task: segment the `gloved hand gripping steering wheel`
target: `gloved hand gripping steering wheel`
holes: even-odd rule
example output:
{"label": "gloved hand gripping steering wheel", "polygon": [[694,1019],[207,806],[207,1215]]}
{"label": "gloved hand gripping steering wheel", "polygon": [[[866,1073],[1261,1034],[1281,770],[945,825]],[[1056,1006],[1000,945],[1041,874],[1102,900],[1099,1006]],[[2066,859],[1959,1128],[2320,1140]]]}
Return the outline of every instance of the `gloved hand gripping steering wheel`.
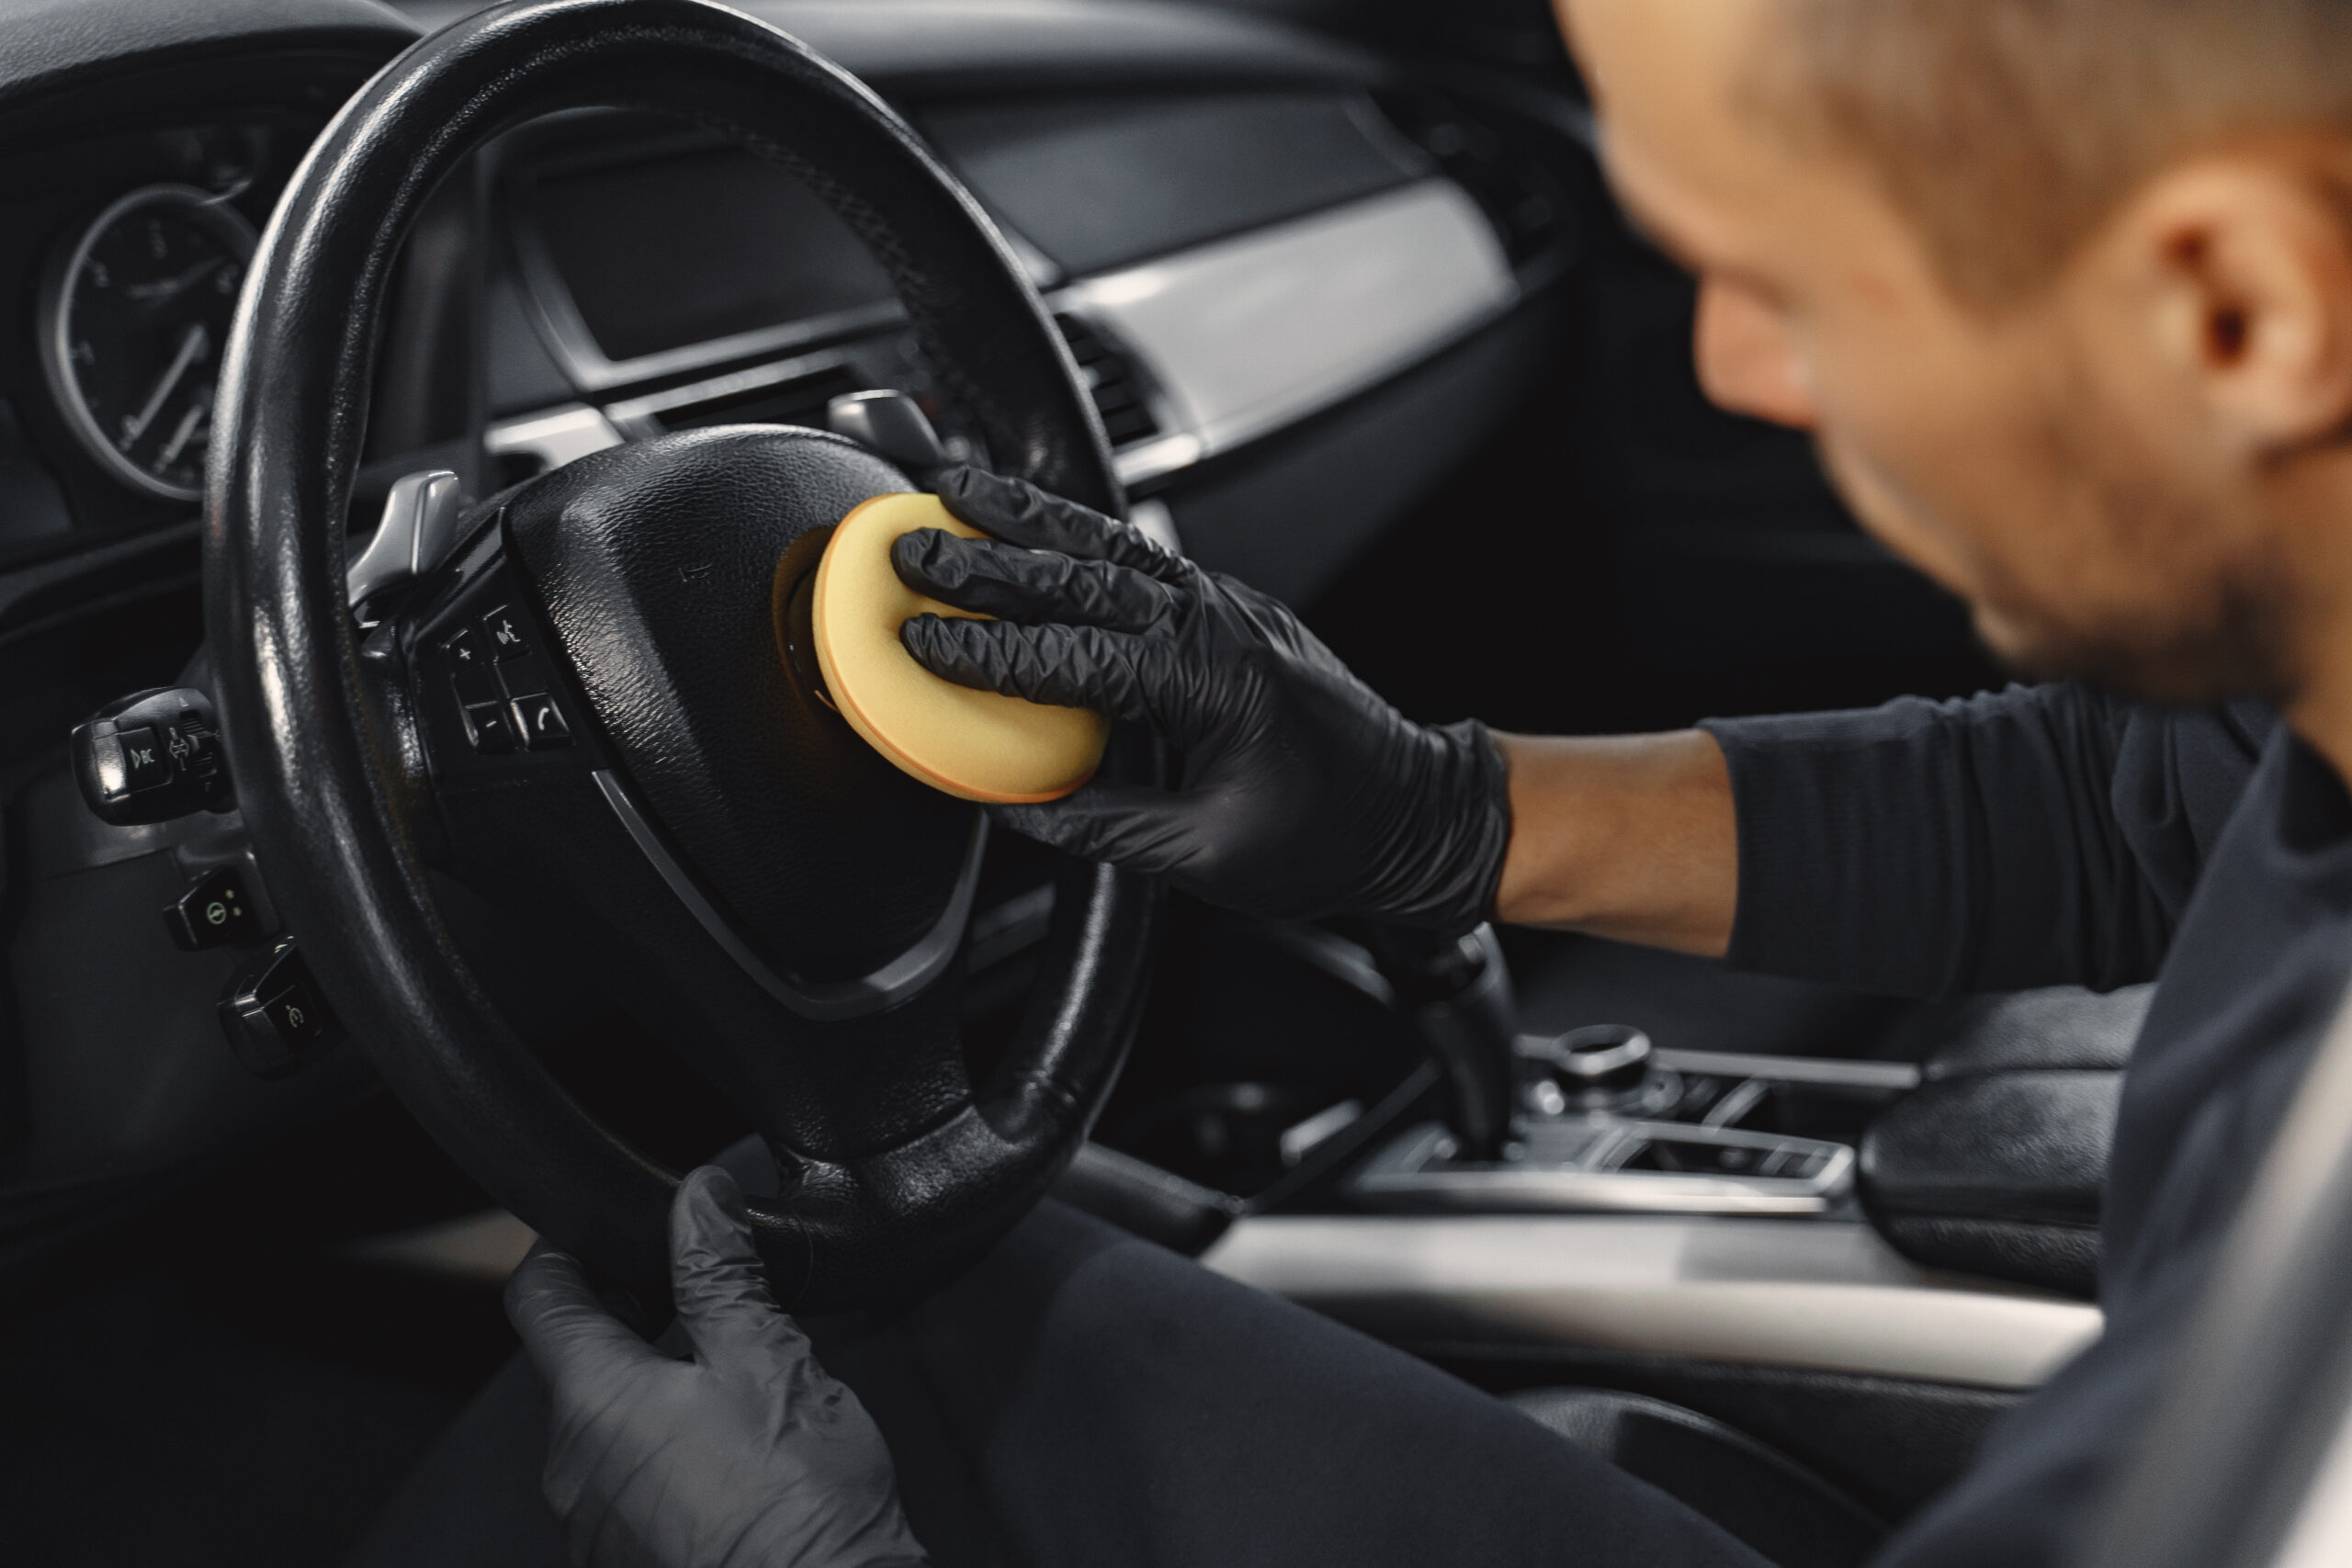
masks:
{"label": "gloved hand gripping steering wheel", "polygon": [[[1145,880],[1071,862],[1063,871],[1038,984],[1006,1062],[984,1086],[968,1082],[958,1042],[956,950],[981,841],[978,812],[899,775],[802,689],[779,647],[778,615],[829,525],[869,495],[912,487],[888,463],[837,437],[770,426],[686,432],[587,457],[523,488],[381,624],[362,637],[345,607],[344,518],[364,428],[378,316],[401,236],[435,186],[488,137],[529,117],[593,105],[664,111],[716,130],[799,175],[868,244],[888,272],[939,376],[1003,469],[1109,512],[1121,504],[1102,430],[1043,305],[981,212],[899,118],[861,85],[774,28],[696,0],[559,0],[485,11],[408,50],[341,111],[296,175],[258,251],[225,358],[206,510],[206,607],[228,755],[262,868],[331,998],[353,1020],[392,1088],[460,1164],[541,1233],[662,1299],[664,1220],[675,1178],[573,1101],[496,1010],[441,917],[428,864],[565,942],[620,1002],[727,1092],[766,1137],[792,1179],[753,1215],[780,1301],[809,1311],[902,1296],[956,1269],[1027,1210],[1081,1141],[1119,1066],[1142,999],[1156,902]],[[481,750],[465,708],[501,694],[551,704],[570,742]]]}

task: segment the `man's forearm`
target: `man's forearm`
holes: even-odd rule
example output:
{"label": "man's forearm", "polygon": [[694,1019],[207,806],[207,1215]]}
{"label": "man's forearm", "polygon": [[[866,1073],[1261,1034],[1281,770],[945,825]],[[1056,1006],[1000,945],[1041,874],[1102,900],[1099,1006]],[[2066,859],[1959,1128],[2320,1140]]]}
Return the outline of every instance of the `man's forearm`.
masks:
{"label": "man's forearm", "polygon": [[1736,904],[1738,874],[1737,831],[1729,772],[1715,739],[1697,730],[1650,736],[1611,738],[1543,738],[1495,735],[1508,766],[1512,827],[1495,915],[1505,923],[1567,929],[1702,955],[1720,956],[1728,946]]}

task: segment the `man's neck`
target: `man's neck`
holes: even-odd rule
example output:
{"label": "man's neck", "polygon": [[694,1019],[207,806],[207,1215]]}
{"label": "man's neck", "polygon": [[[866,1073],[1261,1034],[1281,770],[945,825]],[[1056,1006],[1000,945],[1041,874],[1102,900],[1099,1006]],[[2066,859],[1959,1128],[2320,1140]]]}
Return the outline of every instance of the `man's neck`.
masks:
{"label": "man's neck", "polygon": [[[2312,682],[2285,705],[2284,713],[2292,730],[2325,760],[2348,790],[2352,790],[2352,680]],[[2351,649],[2343,657],[2352,658]]]}
{"label": "man's neck", "polygon": [[2309,457],[2284,473],[2267,499],[2273,514],[2285,525],[2277,531],[2277,613],[2285,639],[2285,672],[2289,684],[2278,704],[2291,729],[2325,760],[2347,789],[2352,789],[2352,454],[2333,448]]}

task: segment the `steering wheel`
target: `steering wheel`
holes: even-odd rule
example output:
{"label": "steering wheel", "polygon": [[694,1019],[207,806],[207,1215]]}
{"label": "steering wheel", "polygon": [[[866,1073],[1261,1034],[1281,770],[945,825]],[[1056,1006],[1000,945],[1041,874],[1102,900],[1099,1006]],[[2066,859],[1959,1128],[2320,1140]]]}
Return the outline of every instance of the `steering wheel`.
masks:
{"label": "steering wheel", "polygon": [[380,308],[401,241],[427,197],[469,151],[523,119],[586,106],[656,110],[706,126],[797,175],[858,233],[888,272],[944,391],[976,428],[998,468],[1115,514],[1123,503],[1099,421],[1043,303],[981,210],[898,116],[852,77],[753,18],[695,0],[548,0],[484,11],[405,51],[339,112],[297,173],[255,254],[223,361],[206,502],[205,594],[227,758],[262,869],[323,990],[358,1032],[391,1088],[458,1162],[529,1225],[649,1294],[666,1300],[665,1215],[676,1177],[574,1100],[504,1016],[453,937],[435,878],[454,878],[567,946],[609,995],[732,1099],[770,1145],[786,1181],[752,1216],[781,1302],[810,1311],[899,1300],[952,1274],[1028,1210],[1079,1146],[1115,1077],[1140,1011],[1158,909],[1148,883],[1100,866],[1064,864],[1035,990],[1002,1064],[976,1087],[960,1050],[960,949],[986,830],[979,811],[908,779],[865,747],[796,674],[786,648],[792,595],[833,523],[869,496],[913,488],[891,464],[839,436],[775,425],[687,431],[591,456],[476,508],[453,558],[364,632],[346,605],[345,520],[364,430]]}

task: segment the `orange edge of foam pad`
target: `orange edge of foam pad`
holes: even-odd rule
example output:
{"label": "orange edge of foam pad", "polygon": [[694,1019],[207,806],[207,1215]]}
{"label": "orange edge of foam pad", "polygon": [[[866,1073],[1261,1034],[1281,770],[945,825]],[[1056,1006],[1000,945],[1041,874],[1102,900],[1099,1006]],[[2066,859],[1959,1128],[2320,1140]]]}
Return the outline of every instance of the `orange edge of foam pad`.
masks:
{"label": "orange edge of foam pad", "polygon": [[[1100,716],[1075,709],[1046,709],[1092,721],[1083,745],[1064,744],[1074,755],[1059,772],[1069,782],[1027,790],[1008,789],[950,775],[893,739],[869,709],[864,678],[845,678],[834,645],[830,591],[838,584],[834,569],[841,550],[876,549],[891,586],[899,586],[887,557],[897,537],[921,527],[937,527],[968,538],[986,536],[953,516],[934,496],[894,492],[867,500],[845,515],[828,542],[817,570],[811,604],[811,631],[820,670],[839,712],[868,744],[905,773],[950,795],[982,803],[1035,804],[1065,797],[1087,783],[1098,768],[1109,724]],[[904,590],[908,609],[888,626],[887,647],[868,655],[899,662],[923,678],[973,700],[957,705],[973,714],[1021,699],[956,685],[923,669],[897,639],[903,621],[924,612],[985,619]],[[1073,722],[1066,727],[1075,741],[1088,727]]]}

